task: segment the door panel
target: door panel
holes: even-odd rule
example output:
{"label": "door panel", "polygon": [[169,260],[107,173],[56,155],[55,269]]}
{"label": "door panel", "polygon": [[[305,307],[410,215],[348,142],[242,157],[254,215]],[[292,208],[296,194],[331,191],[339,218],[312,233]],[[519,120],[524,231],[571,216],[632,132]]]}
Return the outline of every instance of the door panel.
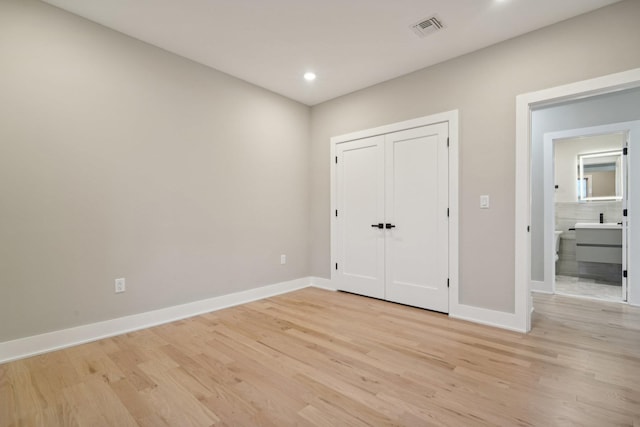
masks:
{"label": "door panel", "polygon": [[337,218],[338,236],[338,253],[339,267],[337,271],[338,289],[378,298],[384,298],[384,230],[371,227],[384,221],[384,196],[383,192],[384,178],[384,137],[379,136],[340,144],[337,147],[338,162],[337,167],[337,206],[339,214]]}
{"label": "door panel", "polygon": [[[447,281],[449,264],[448,217],[448,150],[447,146],[448,124],[444,123],[374,137],[337,144],[336,187],[338,215],[335,222],[337,230],[337,260],[339,265],[335,276],[337,289],[448,313],[448,290]],[[380,229],[372,226],[380,223],[396,227]]]}
{"label": "door panel", "polygon": [[397,227],[386,230],[386,300],[448,313],[448,220],[447,216],[448,198],[448,173],[447,124],[439,124],[386,135],[385,171],[386,175],[385,198],[386,221]]}

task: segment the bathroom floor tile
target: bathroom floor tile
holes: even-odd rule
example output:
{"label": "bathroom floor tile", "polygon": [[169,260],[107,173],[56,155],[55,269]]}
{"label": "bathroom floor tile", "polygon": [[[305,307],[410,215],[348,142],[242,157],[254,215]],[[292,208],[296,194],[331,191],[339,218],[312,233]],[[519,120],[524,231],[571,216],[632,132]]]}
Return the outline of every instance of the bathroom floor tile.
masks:
{"label": "bathroom floor tile", "polygon": [[601,282],[577,277],[557,275],[556,278],[556,293],[566,295],[592,298],[609,301],[622,301],[622,292],[621,284],[606,282]]}

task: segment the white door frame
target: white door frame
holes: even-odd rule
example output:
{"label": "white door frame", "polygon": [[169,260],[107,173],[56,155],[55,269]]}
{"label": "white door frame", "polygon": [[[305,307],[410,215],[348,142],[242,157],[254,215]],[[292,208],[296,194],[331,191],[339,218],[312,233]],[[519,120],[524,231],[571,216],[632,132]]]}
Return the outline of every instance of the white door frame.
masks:
{"label": "white door frame", "polygon": [[623,72],[520,95],[516,97],[516,160],[515,232],[515,319],[520,330],[529,332],[531,328],[531,315],[532,307],[530,287],[531,275],[531,240],[530,236],[531,212],[531,112],[532,108],[564,102],[633,88],[640,87],[640,68]]}
{"label": "white door frame", "polygon": [[331,235],[331,281],[336,280],[337,244],[338,240],[335,211],[337,207],[336,174],[336,145],[344,142],[416,128],[441,123],[448,123],[449,129],[449,220],[448,224],[449,240],[449,277],[450,281],[449,294],[449,314],[455,313],[458,305],[459,283],[459,238],[458,183],[459,163],[458,156],[459,128],[458,109],[441,113],[355,132],[334,137],[330,141],[330,201]]}

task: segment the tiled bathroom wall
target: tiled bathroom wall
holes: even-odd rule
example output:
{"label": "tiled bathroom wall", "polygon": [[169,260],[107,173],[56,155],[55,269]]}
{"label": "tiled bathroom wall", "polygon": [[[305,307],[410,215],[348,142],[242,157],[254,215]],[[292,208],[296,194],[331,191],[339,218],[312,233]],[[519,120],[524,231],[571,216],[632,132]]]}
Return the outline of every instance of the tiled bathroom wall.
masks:
{"label": "tiled bathroom wall", "polygon": [[622,272],[619,264],[588,263],[577,263],[576,258],[576,243],[575,230],[568,230],[575,227],[576,222],[599,222],[599,214],[604,213],[604,222],[622,222],[622,201],[608,201],[579,203],[575,202],[556,202],[555,207],[555,229],[562,231],[560,244],[559,259],[556,263],[556,274],[559,275],[579,277],[614,282],[622,281]]}

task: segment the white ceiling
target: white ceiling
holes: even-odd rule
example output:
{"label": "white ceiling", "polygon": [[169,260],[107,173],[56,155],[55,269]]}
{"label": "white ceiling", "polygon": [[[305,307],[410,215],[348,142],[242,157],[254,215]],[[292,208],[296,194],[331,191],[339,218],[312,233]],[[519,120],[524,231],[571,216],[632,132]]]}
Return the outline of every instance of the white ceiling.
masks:
{"label": "white ceiling", "polygon": [[[51,4],[126,34],[306,104],[313,105],[449,59],[613,3],[617,0],[291,0],[43,0]],[[436,13],[446,26],[442,31],[421,39],[410,29],[411,25]],[[319,77],[313,83],[306,82],[301,76],[308,70],[314,70]]]}

